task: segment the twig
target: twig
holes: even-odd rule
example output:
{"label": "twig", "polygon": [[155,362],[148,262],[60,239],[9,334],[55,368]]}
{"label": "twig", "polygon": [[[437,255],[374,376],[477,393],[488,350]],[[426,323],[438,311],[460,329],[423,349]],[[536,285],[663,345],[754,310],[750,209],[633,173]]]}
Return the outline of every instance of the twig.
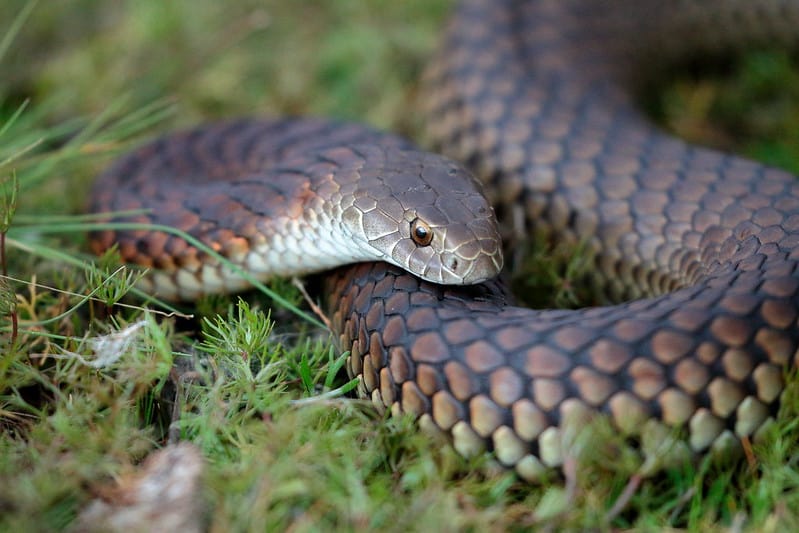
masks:
{"label": "twig", "polygon": [[619,515],[626,507],[639,488],[643,479],[642,474],[633,474],[622,492],[618,497],[609,511],[605,514],[605,523],[609,523]]}
{"label": "twig", "polygon": [[301,293],[313,312],[317,315],[327,328],[327,329],[332,330],[332,326],[330,321],[321,309],[311,298],[300,279],[296,277],[291,278],[292,283]]}

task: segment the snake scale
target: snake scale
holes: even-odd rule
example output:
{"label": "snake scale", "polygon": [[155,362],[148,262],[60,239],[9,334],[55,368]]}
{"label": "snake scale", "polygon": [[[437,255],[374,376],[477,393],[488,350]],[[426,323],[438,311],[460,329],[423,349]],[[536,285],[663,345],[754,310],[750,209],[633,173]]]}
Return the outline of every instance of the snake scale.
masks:
{"label": "snake scale", "polygon": [[[182,228],[259,277],[322,270],[348,263],[325,277],[329,314],[341,349],[350,351],[347,370],[360,378],[359,392],[395,413],[414,413],[422,425],[448,433],[460,454],[471,455],[487,450],[525,479],[535,479],[566,461],[573,432],[599,411],[622,433],[639,439],[649,461],[642,468],[656,469],[662,456],[684,456],[737,446],[768,428],[779,407],[785,371],[795,367],[799,342],[799,183],[788,173],[673,139],[648,123],[632,98],[643,77],[687,54],[711,54],[761,43],[798,44],[799,1],[472,0],[464,2],[454,14],[440,52],[424,77],[422,91],[430,135],[440,151],[468,166],[480,178],[509,239],[535,233],[564,242],[584,243],[594,262],[593,283],[614,305],[576,310],[534,310],[512,306],[504,285],[492,279],[502,266],[498,226],[475,178],[452,160],[418,151],[404,139],[361,126],[317,119],[245,120],[207,126],[161,138],[122,158],[96,182],[91,209],[98,212],[151,208],[134,219]],[[161,232],[105,231],[92,235],[92,248],[99,253],[118,241],[123,259],[155,268],[149,285],[162,296],[187,299],[206,292],[239,290],[247,284],[181,238]]]}

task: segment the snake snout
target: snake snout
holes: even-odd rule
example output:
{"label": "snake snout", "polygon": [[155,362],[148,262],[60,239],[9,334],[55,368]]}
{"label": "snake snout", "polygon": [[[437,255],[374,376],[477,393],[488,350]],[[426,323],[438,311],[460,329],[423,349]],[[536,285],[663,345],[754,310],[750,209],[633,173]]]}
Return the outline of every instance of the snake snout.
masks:
{"label": "snake snout", "polygon": [[442,283],[447,284],[469,285],[481,283],[497,277],[503,266],[503,259],[501,242],[498,238],[480,238],[476,236],[471,239],[461,242],[450,252],[442,253]]}
{"label": "snake snout", "polygon": [[441,195],[430,208],[420,208],[415,213],[422,219],[428,221],[433,237],[430,243],[426,264],[420,275],[425,279],[439,284],[454,285],[468,285],[480,283],[496,277],[503,267],[502,244],[497,222],[492,209],[479,190],[472,190],[467,192],[461,191]]}
{"label": "snake snout", "polygon": [[411,150],[387,150],[380,151],[383,158],[373,167],[362,167],[359,172],[358,190],[353,191],[351,204],[342,214],[349,233],[371,251],[359,260],[383,259],[427,281],[448,285],[466,285],[479,283],[497,276],[503,264],[501,239],[497,220],[478,180],[467,170],[456,162],[443,156]]}
{"label": "snake snout", "polygon": [[501,239],[491,210],[480,211],[487,216],[474,218],[464,221],[451,219],[446,223],[432,224],[433,237],[430,246],[415,248],[407,269],[428,281],[446,285],[470,285],[480,283],[496,277],[502,269],[503,261]]}

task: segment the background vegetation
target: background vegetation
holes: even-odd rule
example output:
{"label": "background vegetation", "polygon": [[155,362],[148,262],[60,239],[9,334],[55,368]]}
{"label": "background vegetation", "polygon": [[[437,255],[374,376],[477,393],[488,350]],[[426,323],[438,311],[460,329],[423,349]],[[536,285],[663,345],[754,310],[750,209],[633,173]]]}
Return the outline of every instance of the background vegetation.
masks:
{"label": "background vegetation", "polygon": [[[236,298],[208,298],[192,308],[171,309],[150,301],[145,312],[141,295],[125,300],[130,307],[115,306],[135,275],[107,258],[94,266],[86,252],[85,229],[92,221],[82,216],[90,181],[112,158],[152,134],[219,117],[310,113],[357,119],[420,138],[419,120],[413,109],[417,79],[440,35],[451,0],[301,2],[181,0],[35,2],[6,0],[0,6],[0,177],[3,181],[0,230],[4,238],[8,280],[0,286],[0,312],[4,317],[0,364],[0,530],[59,530],[75,524],[82,509],[98,496],[114,502],[113,487],[124,486],[150,452],[177,438],[196,443],[206,460],[198,499],[210,530],[506,530],[542,526],[573,529],[610,527],[793,530],[799,526],[799,485],[795,395],[789,398],[777,429],[749,462],[718,464],[708,461],[667,472],[641,486],[620,514],[613,507],[630,481],[635,464],[592,464],[580,470],[573,488],[556,479],[550,486],[534,487],[488,467],[486,457],[469,462],[415,429],[410,421],[385,418],[366,403],[340,394],[350,386],[326,334],[255,293]],[[736,150],[799,172],[799,71],[788,53],[752,52],[721,77],[681,78],[650,99],[661,122],[686,137]],[[571,289],[571,269],[563,251],[556,262],[541,256],[533,267],[551,293]],[[296,304],[301,300],[289,283],[276,282],[272,288]]]}

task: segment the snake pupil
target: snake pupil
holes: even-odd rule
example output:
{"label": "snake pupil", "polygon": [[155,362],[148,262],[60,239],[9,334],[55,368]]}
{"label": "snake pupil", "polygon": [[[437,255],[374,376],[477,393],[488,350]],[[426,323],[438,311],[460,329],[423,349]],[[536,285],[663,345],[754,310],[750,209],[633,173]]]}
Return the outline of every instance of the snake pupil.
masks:
{"label": "snake pupil", "polygon": [[433,236],[431,228],[424,222],[417,218],[411,223],[411,237],[415,243],[421,246],[426,246],[430,244]]}

